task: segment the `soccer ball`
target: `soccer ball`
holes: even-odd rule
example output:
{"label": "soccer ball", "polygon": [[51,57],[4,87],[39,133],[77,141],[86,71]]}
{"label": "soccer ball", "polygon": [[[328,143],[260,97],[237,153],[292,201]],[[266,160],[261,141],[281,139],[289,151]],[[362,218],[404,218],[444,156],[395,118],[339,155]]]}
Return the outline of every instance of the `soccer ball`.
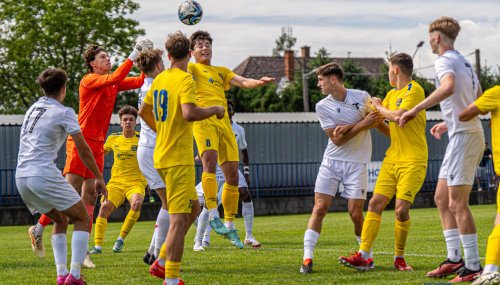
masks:
{"label": "soccer ball", "polygon": [[191,1],[187,0],[182,3],[179,7],[178,14],[178,16],[182,23],[186,24],[187,25],[194,25],[198,23],[201,19],[203,14],[203,11],[201,6],[198,2],[194,1]]}

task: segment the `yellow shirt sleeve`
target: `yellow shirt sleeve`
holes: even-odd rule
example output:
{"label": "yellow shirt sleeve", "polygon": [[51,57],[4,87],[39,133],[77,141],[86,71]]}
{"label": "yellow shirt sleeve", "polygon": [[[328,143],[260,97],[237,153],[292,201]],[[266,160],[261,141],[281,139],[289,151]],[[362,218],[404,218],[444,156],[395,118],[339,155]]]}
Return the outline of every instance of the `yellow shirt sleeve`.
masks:
{"label": "yellow shirt sleeve", "polygon": [[390,101],[395,89],[391,89],[387,94],[383,101],[382,102],[382,106],[388,109],[389,109]]}
{"label": "yellow shirt sleeve", "polygon": [[481,97],[477,99],[474,103],[482,112],[489,111],[495,111],[500,105],[500,86],[496,86],[494,87],[489,89],[485,91]]}
{"label": "yellow shirt sleeve", "polygon": [[227,91],[231,86],[229,82],[231,81],[231,80],[236,74],[229,69],[225,67],[221,67],[222,72],[224,79],[224,90]]}
{"label": "yellow shirt sleeve", "polygon": [[109,135],[104,145],[104,151],[110,152],[111,150],[112,152],[113,140],[114,135],[113,137],[113,135]]}
{"label": "yellow shirt sleeve", "polygon": [[425,94],[422,88],[419,86],[412,85],[403,99],[402,106],[401,104],[400,109],[410,110],[412,109],[421,102],[425,99]]}

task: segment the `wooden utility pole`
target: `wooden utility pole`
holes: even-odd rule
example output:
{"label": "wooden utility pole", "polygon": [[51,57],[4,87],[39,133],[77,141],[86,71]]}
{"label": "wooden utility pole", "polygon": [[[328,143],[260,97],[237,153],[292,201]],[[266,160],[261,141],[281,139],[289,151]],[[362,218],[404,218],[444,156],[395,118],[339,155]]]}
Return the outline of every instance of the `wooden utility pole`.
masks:
{"label": "wooden utility pole", "polygon": [[302,81],[303,87],[303,102],[304,112],[308,112],[310,111],[309,104],[308,82],[307,77],[307,72],[308,72],[306,64],[306,58],[304,57],[302,57],[303,71]]}
{"label": "wooden utility pole", "polygon": [[476,72],[479,82],[481,82],[481,74],[480,57],[480,51],[481,50],[477,49],[475,51],[475,66]]}

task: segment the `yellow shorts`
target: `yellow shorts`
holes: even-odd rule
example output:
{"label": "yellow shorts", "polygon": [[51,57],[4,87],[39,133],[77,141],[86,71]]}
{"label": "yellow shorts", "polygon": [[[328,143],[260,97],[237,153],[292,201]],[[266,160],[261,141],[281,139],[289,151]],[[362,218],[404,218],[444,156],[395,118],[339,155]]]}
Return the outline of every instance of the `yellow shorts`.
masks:
{"label": "yellow shorts", "polygon": [[193,130],[193,134],[195,138],[200,156],[207,150],[215,150],[218,154],[218,161],[220,166],[227,161],[239,161],[239,154],[237,145],[235,135],[232,129],[230,121],[228,117],[219,120],[214,116],[213,116],[205,120],[194,122]]}
{"label": "yellow shorts", "polygon": [[111,180],[107,185],[108,195],[108,200],[117,208],[125,202],[125,198],[130,201],[131,196],[135,194],[140,194],[144,197],[147,184],[141,181],[140,182],[128,181],[127,182],[123,181],[115,181]]}
{"label": "yellow shorts", "polygon": [[194,166],[173,166],[173,167],[158,169],[158,171],[166,186],[166,190],[167,202],[170,214],[187,213],[191,213],[193,201],[197,200],[198,198],[195,188],[195,170]]}
{"label": "yellow shorts", "polygon": [[410,165],[392,164],[383,162],[374,190],[374,194],[379,194],[391,199],[395,194],[397,199],[405,200],[413,203],[415,197],[421,188],[426,176],[426,166],[418,165]]}

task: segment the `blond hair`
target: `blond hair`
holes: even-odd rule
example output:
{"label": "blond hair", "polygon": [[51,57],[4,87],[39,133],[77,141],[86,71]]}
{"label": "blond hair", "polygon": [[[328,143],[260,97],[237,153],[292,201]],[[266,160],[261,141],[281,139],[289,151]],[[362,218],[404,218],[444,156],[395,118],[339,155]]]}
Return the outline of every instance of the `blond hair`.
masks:
{"label": "blond hair", "polygon": [[436,20],[431,23],[429,27],[429,33],[438,32],[450,39],[454,41],[458,35],[459,32],[461,28],[460,27],[459,23],[454,19],[450,17],[443,17],[441,18]]}

